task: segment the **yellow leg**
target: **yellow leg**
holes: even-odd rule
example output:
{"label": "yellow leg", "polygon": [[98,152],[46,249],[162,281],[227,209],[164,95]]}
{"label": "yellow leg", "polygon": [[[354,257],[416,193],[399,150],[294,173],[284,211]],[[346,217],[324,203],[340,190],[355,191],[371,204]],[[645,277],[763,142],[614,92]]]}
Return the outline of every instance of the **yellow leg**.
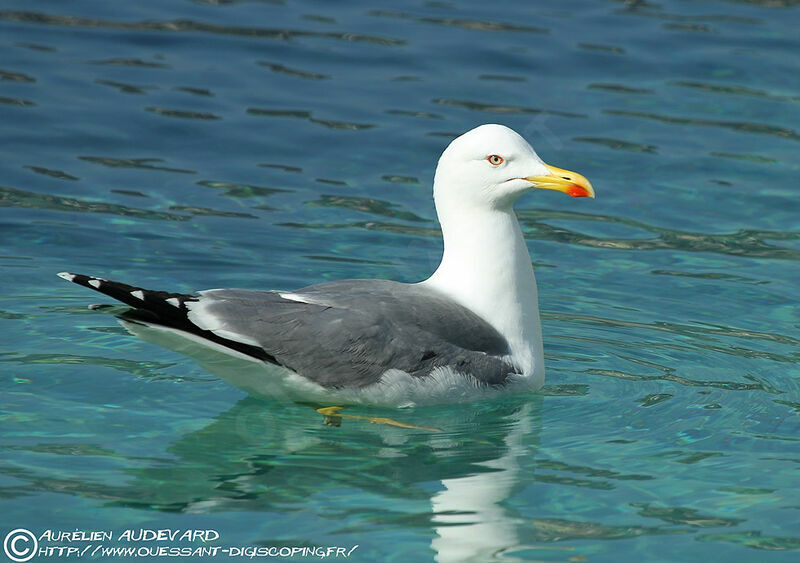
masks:
{"label": "yellow leg", "polygon": [[365,420],[371,423],[389,425],[403,428],[425,430],[433,432],[441,432],[439,428],[420,426],[401,422],[390,418],[380,417],[368,417],[356,415],[344,414],[338,412],[344,408],[343,406],[333,406],[327,407],[317,408],[316,411],[325,417],[325,424],[335,426],[340,426],[342,418],[346,418],[360,420]]}

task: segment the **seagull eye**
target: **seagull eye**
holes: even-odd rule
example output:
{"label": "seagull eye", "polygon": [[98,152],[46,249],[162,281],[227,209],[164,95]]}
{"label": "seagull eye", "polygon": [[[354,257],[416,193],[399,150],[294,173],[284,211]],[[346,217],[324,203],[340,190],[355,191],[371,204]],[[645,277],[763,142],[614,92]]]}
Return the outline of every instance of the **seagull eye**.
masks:
{"label": "seagull eye", "polygon": [[489,155],[491,156],[487,157],[488,162],[494,166],[498,166],[504,162],[504,160],[501,156],[497,155]]}

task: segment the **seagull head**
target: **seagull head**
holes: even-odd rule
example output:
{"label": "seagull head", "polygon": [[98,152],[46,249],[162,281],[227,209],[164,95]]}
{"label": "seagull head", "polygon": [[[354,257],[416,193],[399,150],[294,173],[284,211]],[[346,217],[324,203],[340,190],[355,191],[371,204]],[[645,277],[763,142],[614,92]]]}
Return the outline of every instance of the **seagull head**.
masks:
{"label": "seagull head", "polygon": [[448,207],[478,206],[485,208],[508,210],[519,196],[535,188],[560,191],[574,197],[595,197],[594,191],[588,180],[580,174],[545,164],[526,140],[510,128],[496,124],[485,124],[471,130],[453,140],[439,159],[434,181],[434,196],[438,205],[447,201]]}

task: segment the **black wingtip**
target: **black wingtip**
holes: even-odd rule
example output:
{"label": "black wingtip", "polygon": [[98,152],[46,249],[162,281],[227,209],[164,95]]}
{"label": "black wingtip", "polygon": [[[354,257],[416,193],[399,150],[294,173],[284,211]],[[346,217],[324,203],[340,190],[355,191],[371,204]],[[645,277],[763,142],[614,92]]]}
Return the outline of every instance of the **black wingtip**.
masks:
{"label": "black wingtip", "polygon": [[[185,302],[195,301],[196,297],[189,295],[150,290],[94,276],[90,276],[68,272],[61,272],[56,274],[63,279],[103,294],[119,301],[130,307],[148,313],[148,320],[169,326],[180,325],[187,321],[188,310]],[[149,316],[153,316],[152,320]]]}
{"label": "black wingtip", "polygon": [[112,306],[111,312],[124,320],[150,323],[176,329],[199,336],[217,344],[227,347],[260,360],[278,364],[277,360],[260,347],[229,340],[219,336],[210,331],[198,327],[188,317],[189,309],[186,305],[199,299],[192,295],[150,290],[101,278],[66,272],[56,274],[63,279],[102,293],[133,308],[117,312],[118,306]]}
{"label": "black wingtip", "polygon": [[100,285],[109,283],[113,284],[116,282],[110,282],[102,278],[67,272],[61,272],[56,274],[63,279],[76,284],[105,293],[104,289],[100,289]]}
{"label": "black wingtip", "polygon": [[97,291],[135,308],[151,309],[155,308],[157,312],[164,313],[168,316],[173,312],[184,308],[185,301],[195,300],[194,296],[158,291],[154,291],[94,276],[64,272],[56,274],[61,278],[81,286]]}

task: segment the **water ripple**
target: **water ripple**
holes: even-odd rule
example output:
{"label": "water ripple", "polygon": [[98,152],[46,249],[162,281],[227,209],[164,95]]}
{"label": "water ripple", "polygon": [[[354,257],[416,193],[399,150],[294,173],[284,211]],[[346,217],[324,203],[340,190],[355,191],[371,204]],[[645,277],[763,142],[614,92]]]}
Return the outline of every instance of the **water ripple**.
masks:
{"label": "water ripple", "polygon": [[730,153],[718,152],[711,152],[710,155],[715,157],[732,159],[746,161],[750,162],[770,164],[777,163],[778,160],[771,158],[758,155]]}
{"label": "water ripple", "polygon": [[107,358],[100,356],[94,356],[70,354],[49,354],[42,353],[6,358],[0,358],[0,362],[10,362],[27,365],[34,364],[48,364],[61,365],[72,364],[91,365],[111,368],[138,376],[152,377],[162,375],[161,371],[175,365],[174,363],[165,363],[145,361],[136,361],[119,358]]}
{"label": "water ripple", "polygon": [[621,47],[611,45],[588,43],[579,43],[578,46],[579,48],[584,50],[593,51],[606,52],[616,54],[625,54],[625,49]]}
{"label": "water ripple", "polygon": [[190,216],[147,210],[109,203],[81,200],[73,198],[32,192],[0,186],[0,207],[10,207],[43,209],[56,211],[97,213],[110,214],[148,219],[175,221],[184,221],[189,220]]}
{"label": "water ripple", "polygon": [[206,88],[188,87],[174,87],[173,90],[187,93],[198,96],[213,97],[214,93],[210,90]]}
{"label": "water ripple", "polygon": [[133,168],[177,173],[192,174],[197,173],[193,170],[181,169],[154,165],[150,163],[165,162],[160,158],[124,158],[112,157],[90,156],[79,156],[78,158],[85,161],[104,166],[114,168]]}
{"label": "water ripple", "polygon": [[725,94],[755,97],[780,101],[800,101],[800,96],[789,96],[773,94],[762,90],[758,90],[746,87],[734,85],[715,84],[693,81],[670,81],[670,85],[700,90],[716,94]]}
{"label": "water ripple", "polygon": [[478,79],[483,80],[493,81],[510,82],[524,82],[527,80],[525,77],[512,75],[488,74],[482,74],[478,76]]}
{"label": "water ripple", "polygon": [[89,61],[89,64],[132,67],[153,68],[167,69],[171,68],[170,65],[133,58],[113,58],[111,59],[93,61]]}
{"label": "water ripple", "polygon": [[291,68],[279,63],[275,63],[264,61],[258,61],[257,64],[268,68],[274,72],[296,77],[317,80],[323,80],[331,77],[328,75],[304,71],[297,69]]}
{"label": "water ripple", "polygon": [[391,174],[389,175],[383,175],[382,180],[393,183],[412,184],[419,184],[420,182],[418,178],[409,176],[404,176]]}
{"label": "water ripple", "polygon": [[790,408],[794,413],[800,415],[800,403],[796,402],[776,399],[773,399],[773,402]]}
{"label": "water ripple", "polygon": [[[662,6],[645,0],[614,0],[623,2],[626,6],[620,13],[681,22],[719,22],[749,24],[761,24],[762,20],[757,18],[727,14],[708,14],[686,15],[669,13],[662,11]],[[794,4],[798,0],[734,0],[734,1],[769,7],[779,7]]]}
{"label": "water ripple", "polygon": [[770,551],[795,550],[800,549],[800,537],[789,537],[765,536],[759,531],[747,531],[745,532],[735,532],[719,534],[709,534],[698,536],[696,540],[706,542],[711,541],[715,542],[719,541],[743,545],[752,548]]}
{"label": "water ripple", "polygon": [[59,179],[75,181],[79,180],[79,178],[71,175],[59,170],[48,169],[43,167],[35,166],[31,165],[27,165],[23,168],[29,169],[36,173]]}
{"label": "water ripple", "polygon": [[536,517],[531,523],[534,528],[533,534],[536,541],[560,541],[582,539],[615,539],[630,538],[653,534],[682,534],[690,532],[684,529],[670,529],[654,527],[646,527],[630,525],[615,526],[583,521],[575,521],[551,518],[544,519]]}
{"label": "water ripple", "polygon": [[536,464],[537,468],[542,467],[540,468],[563,471],[572,472],[593,477],[600,477],[613,480],[624,480],[641,481],[654,479],[652,475],[636,474],[630,474],[620,473],[612,470],[595,468],[587,466],[583,466],[571,465],[557,460],[536,458]]}
{"label": "water ripple", "polygon": [[28,107],[37,106],[34,102],[26,99],[6,97],[0,96],[0,103],[8,105],[15,105],[24,107]]}
{"label": "water ripple", "polygon": [[694,125],[726,128],[746,133],[762,134],[776,136],[793,140],[800,141],[800,134],[791,129],[783,127],[766,124],[750,122],[726,121],[695,118],[687,118],[670,116],[654,113],[623,110],[607,110],[603,110],[603,112],[609,114],[653,120],[674,124],[683,125]]}
{"label": "water ripple", "polygon": [[357,264],[382,265],[394,265],[393,262],[359,259],[342,256],[329,256],[305,255],[304,258],[311,260],[348,263]]}
{"label": "water ripple", "polygon": [[523,32],[545,34],[550,32],[547,28],[530,26],[485,20],[463,19],[457,18],[441,18],[426,16],[421,16],[405,12],[401,12],[381,10],[374,10],[368,13],[373,16],[379,17],[408,20],[444,26],[457,27],[470,30],[484,31],[517,32]]}
{"label": "water ripple", "polygon": [[349,122],[314,118],[311,111],[305,110],[292,110],[276,109],[254,108],[247,108],[246,112],[251,115],[273,117],[289,117],[305,119],[313,123],[319,124],[332,129],[345,130],[361,130],[374,128],[375,124],[369,124]]}
{"label": "water ripple", "polygon": [[635,143],[611,138],[599,137],[575,137],[571,140],[578,142],[592,143],[602,145],[615,150],[622,150],[636,152],[657,153],[657,147],[653,145]]}
{"label": "water ripple", "polygon": [[766,341],[790,345],[796,347],[800,347],[800,340],[781,334],[739,329],[721,325],[693,325],[663,322],[649,323],[643,323],[596,316],[566,313],[542,313],[542,317],[550,318],[567,322],[576,322],[589,325],[611,327],[619,327],[654,330],[684,336],[718,336]]}
{"label": "water ripple", "polygon": [[348,32],[321,32],[293,29],[276,29],[256,27],[224,26],[183,19],[178,20],[129,22],[106,20],[24,11],[0,11],[0,19],[43,25],[57,25],[67,27],[89,27],[137,31],[184,32],[197,32],[287,41],[302,37],[316,37],[351,42],[362,42],[388,46],[405,45],[405,41],[392,38]]}
{"label": "water ripple", "polygon": [[348,186],[347,182],[339,180],[326,178],[315,178],[315,182],[336,186]]}
{"label": "water ripple", "polygon": [[[739,256],[795,260],[800,259],[800,251],[767,243],[766,240],[800,240],[800,231],[772,231],[747,229],[727,234],[710,234],[680,231],[653,226],[642,222],[618,217],[545,210],[530,210],[524,209],[517,212],[523,226],[534,231],[525,234],[534,238],[566,242],[583,246],[603,248],[633,250],[649,250],[670,249],[695,252],[709,252]],[[545,224],[543,220],[560,218],[615,223],[636,228],[656,234],[658,238],[642,239],[602,238],[583,234],[563,228]]]}
{"label": "water ripple", "polygon": [[771,394],[782,394],[784,391],[779,390],[751,376],[743,376],[755,383],[747,383],[720,381],[699,381],[672,374],[657,376],[650,376],[633,374],[617,370],[589,369],[584,372],[593,375],[598,375],[636,381],[668,381],[689,387],[704,387],[728,390],[729,391],[762,391]]}
{"label": "water ripple", "polygon": [[678,31],[686,31],[698,33],[715,33],[715,30],[711,27],[707,25],[698,23],[690,24],[692,23],[666,23],[662,24],[663,29]]}
{"label": "water ripple", "polygon": [[291,191],[286,189],[268,187],[246,184],[227,182],[221,181],[203,180],[197,182],[197,185],[223,191],[222,195],[229,197],[240,198],[265,197],[280,193],[285,193]]}
{"label": "water ripple", "polygon": [[114,88],[123,93],[130,94],[146,94],[146,90],[154,87],[143,87],[125,83],[107,80],[101,80],[99,79],[94,82],[96,83]]}
{"label": "water ripple", "polygon": [[405,116],[421,118],[430,119],[443,119],[442,115],[427,112],[407,110],[392,109],[388,109],[383,112],[391,115],[401,115]]}
{"label": "water ripple", "polygon": [[172,211],[176,211],[188,213],[197,216],[214,216],[234,218],[244,218],[257,219],[257,216],[249,213],[235,212],[216,210],[210,208],[195,206],[174,205],[169,208]]}
{"label": "water ripple", "polygon": [[625,85],[609,83],[592,83],[587,86],[588,89],[604,90],[618,93],[631,94],[654,94],[653,90],[645,88],[630,87]]}
{"label": "water ripple", "polygon": [[561,384],[559,385],[545,385],[539,390],[538,395],[553,397],[578,396],[586,396],[589,392],[589,386],[585,384]]}
{"label": "water ripple", "polygon": [[301,167],[288,165],[271,163],[262,163],[257,166],[264,168],[272,168],[281,170],[286,172],[299,173],[303,172]]}
{"label": "water ripple", "polygon": [[350,122],[315,118],[311,117],[307,121],[321,125],[331,129],[342,130],[359,130],[370,129],[376,126],[373,124],[367,124]]}
{"label": "water ripple", "polygon": [[21,47],[32,50],[44,52],[54,52],[58,50],[53,47],[45,45],[33,43],[25,42],[18,42],[14,45]]}
{"label": "water ripple", "polygon": [[396,210],[397,204],[387,201],[375,199],[358,197],[337,195],[324,195],[323,193],[317,201],[307,202],[307,205],[314,206],[340,208],[358,211],[407,221],[420,222],[429,221],[409,211]]}
{"label": "water ripple", "polygon": [[8,71],[0,69],[0,81],[7,81],[27,83],[32,83],[36,82],[36,79],[27,75],[23,73]]}
{"label": "water ripple", "polygon": [[345,229],[354,228],[379,231],[389,233],[410,235],[432,237],[441,237],[441,232],[438,228],[407,225],[402,224],[377,221],[362,221],[364,222],[342,223],[314,223],[288,222],[280,223],[279,226],[303,229]]}
{"label": "water ripple", "polygon": [[735,526],[745,521],[745,519],[720,517],[717,516],[705,515],[694,509],[682,507],[662,507],[654,506],[650,503],[642,502],[635,502],[630,505],[641,510],[637,512],[642,516],[652,518],[656,518],[672,524],[678,524],[701,528],[716,527],[730,527]]}
{"label": "water ripple", "polygon": [[467,100],[463,100],[444,98],[434,98],[431,103],[441,105],[454,106],[482,112],[504,114],[535,114],[552,115],[564,117],[579,118],[586,118],[588,115],[569,112],[564,112],[560,111],[509,105],[491,104]]}
{"label": "water ripple", "polygon": [[221,119],[220,117],[211,113],[164,108],[152,106],[148,106],[144,110],[168,117],[185,119],[204,120],[216,120]]}
{"label": "water ripple", "polygon": [[669,400],[669,399],[673,398],[673,394],[663,393],[658,394],[652,394],[638,399],[642,407],[650,407],[664,402]]}
{"label": "water ripple", "polygon": [[771,280],[759,280],[741,276],[717,272],[688,272],[672,270],[653,270],[649,273],[656,275],[663,275],[701,279],[710,280],[721,280],[737,282],[758,285],[770,284]]}

